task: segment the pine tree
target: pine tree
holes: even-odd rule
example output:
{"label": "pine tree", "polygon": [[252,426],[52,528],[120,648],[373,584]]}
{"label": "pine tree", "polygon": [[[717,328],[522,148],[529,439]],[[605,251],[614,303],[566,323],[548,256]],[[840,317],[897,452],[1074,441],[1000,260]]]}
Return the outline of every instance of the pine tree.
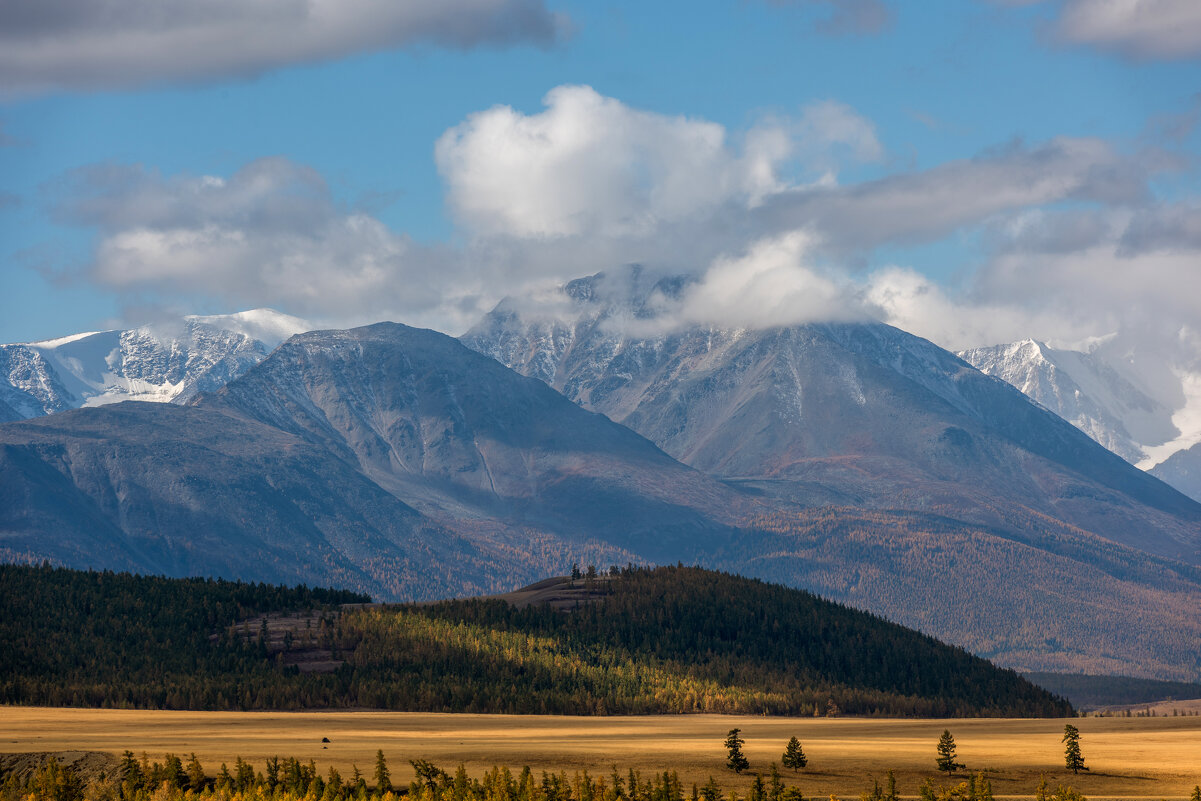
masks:
{"label": "pine tree", "polygon": [[1079,742],[1080,737],[1078,728],[1070,724],[1066,724],[1062,741],[1065,745],[1065,763],[1067,768],[1077,775],[1080,770],[1089,770],[1084,764]]}
{"label": "pine tree", "polygon": [[730,729],[724,744],[728,752],[727,762],[727,766],[732,769],[738,774],[749,767],[749,762],[742,751],[742,746],[745,741],[738,736],[741,730],[738,728]]}
{"label": "pine tree", "polygon": [[194,753],[192,753],[186,769],[188,787],[197,792],[203,789],[207,781],[207,777],[201,764]]}
{"label": "pine tree", "polygon": [[375,773],[373,777],[376,785],[376,792],[380,794],[390,791],[392,787],[390,779],[390,775],[382,749],[377,750]]}
{"label": "pine tree", "polygon": [[965,767],[963,764],[956,762],[956,746],[952,735],[949,730],[945,730],[940,737],[937,747],[937,766],[939,771],[946,771],[950,776],[956,769]]}
{"label": "pine tree", "polygon": [[1191,796],[1190,797],[1190,801],[1201,801],[1201,785],[1195,786]]}
{"label": "pine tree", "polygon": [[794,736],[787,743],[785,752],[782,757],[782,764],[788,768],[792,768],[795,772],[807,766],[807,758],[804,754],[799,740]]}

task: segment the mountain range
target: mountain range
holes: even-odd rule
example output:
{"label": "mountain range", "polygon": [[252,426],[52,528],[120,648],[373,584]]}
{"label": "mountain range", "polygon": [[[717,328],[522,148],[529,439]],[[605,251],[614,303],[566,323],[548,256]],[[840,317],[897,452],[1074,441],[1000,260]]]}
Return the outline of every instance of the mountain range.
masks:
{"label": "mountain range", "polygon": [[655,303],[681,289],[676,280],[615,281],[602,275],[570,283],[554,319],[506,301],[461,340],[388,322],[347,331],[315,331],[294,336],[235,380],[176,404],[129,402],[0,425],[0,556],[11,562],[49,558],[66,565],[340,585],[386,599],[421,599],[504,590],[575,563],[688,562],[778,581],[885,615],[1011,667],[1188,679],[1200,677],[1201,505],[1127,463],[1005,382],[920,338],[878,323],[821,324],[753,331],[695,327],[656,331]]}

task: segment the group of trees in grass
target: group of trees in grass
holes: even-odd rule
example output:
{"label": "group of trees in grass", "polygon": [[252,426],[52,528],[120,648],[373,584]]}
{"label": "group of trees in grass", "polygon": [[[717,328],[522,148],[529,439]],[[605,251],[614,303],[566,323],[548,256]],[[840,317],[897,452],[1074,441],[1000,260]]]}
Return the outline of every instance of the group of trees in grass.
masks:
{"label": "group of trees in grass", "polygon": [[[742,749],[745,741],[740,735],[742,729],[734,728],[729,731],[724,744],[727,751],[727,766],[738,774],[750,767],[749,762]],[[808,760],[804,753],[799,741],[794,735],[787,743],[781,758],[781,762],[785,768],[790,768],[795,772],[807,766]],[[771,770],[776,770],[774,763]]]}
{"label": "group of trees in grass", "polygon": [[[407,787],[396,786],[382,749],[377,753],[371,784],[356,766],[345,778],[333,765],[323,772],[311,761],[273,757],[257,768],[239,757],[210,775],[193,755],[186,761],[168,754],[162,763],[136,758],[128,750],[115,768],[85,781],[73,770],[51,757],[25,778],[0,775],[0,801],[398,801],[407,797],[408,801],[806,801],[799,787],[790,785],[774,763],[767,774],[755,773],[741,789],[724,789],[712,776],[705,784],[686,787],[676,771],[664,770],[645,775],[636,770],[612,768],[608,775],[592,776],[586,770],[569,775],[564,771],[535,773],[527,767],[516,773],[505,767],[494,767],[479,777],[471,777],[461,764],[452,774],[425,760],[411,760],[414,776]],[[921,801],[994,801],[991,783],[982,772],[954,785],[937,785],[925,778],[915,789]],[[890,770],[883,785],[874,778],[860,796],[863,801],[900,801],[896,775]],[[1044,777],[1034,792],[1035,801],[1085,801],[1079,792],[1062,784],[1052,789]],[[1201,801],[1200,785],[1192,791],[1191,801]]]}
{"label": "group of trees in grass", "polygon": [[[1072,706],[1011,672],[913,631],[798,590],[692,567],[625,568],[603,582],[608,591],[568,612],[545,606],[518,608],[501,601],[471,600],[335,611],[337,605],[368,600],[353,593],[193,579],[183,580],[3,565],[0,580],[4,615],[0,617],[0,702],[47,705],[230,710],[359,707],[417,711],[594,714],[686,713],[829,714],[951,716],[1051,716],[1072,714]],[[300,674],[255,635],[264,613],[324,608],[310,642],[346,662],[333,674]]]}
{"label": "group of trees in grass", "polygon": [[[1079,729],[1071,724],[1065,724],[1062,741],[1065,747],[1064,751],[1065,767],[1075,775],[1082,771],[1088,771],[1081,750]],[[939,739],[936,749],[937,756],[936,763],[938,770],[949,775],[967,766],[957,761],[956,746],[953,735],[945,729]]]}
{"label": "group of trees in grass", "polygon": [[[936,787],[929,778],[919,788],[919,794],[923,801],[993,801],[991,783],[983,772],[979,772],[957,785]],[[957,747],[952,733],[945,729],[936,745],[936,767],[949,777],[967,766],[957,761]],[[743,750],[745,739],[741,737],[741,728],[733,728],[728,733],[723,743],[727,756],[726,766],[737,774],[749,769],[750,763]],[[1075,775],[1082,771],[1087,771],[1081,751],[1079,728],[1066,723],[1062,740],[1065,745],[1065,767]],[[872,788],[862,795],[863,801],[898,801],[895,775],[890,771],[884,787],[874,780]],[[1045,777],[1036,792],[1036,801],[1083,801],[1082,797],[1069,787],[1062,785],[1053,791],[1049,789]],[[787,743],[781,759],[783,765],[796,771],[807,766],[808,762],[798,739],[794,736]],[[778,767],[773,762],[770,767],[770,787],[781,786]],[[1194,801],[1201,801],[1201,785],[1194,794]],[[764,779],[759,774],[753,787],[762,785]],[[777,797],[769,794],[768,798],[776,801]]]}

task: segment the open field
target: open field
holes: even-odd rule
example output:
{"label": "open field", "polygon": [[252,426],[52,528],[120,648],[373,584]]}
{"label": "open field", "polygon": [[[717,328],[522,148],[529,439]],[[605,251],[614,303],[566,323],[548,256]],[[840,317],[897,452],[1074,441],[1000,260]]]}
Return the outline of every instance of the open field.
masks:
{"label": "open field", "polygon": [[889,768],[896,769],[902,793],[915,794],[919,781],[934,774],[935,743],[945,727],[955,735],[960,759],[972,770],[987,770],[997,795],[1031,795],[1041,773],[1079,788],[1090,798],[1184,798],[1201,779],[1201,717],[1155,718],[1085,718],[1071,721],[1081,729],[1083,753],[1092,772],[1075,777],[1064,770],[1060,740],[1065,720],[942,720],[701,716],[579,718],[370,712],[252,713],[96,710],[0,707],[0,752],[78,750],[147,752],[153,760],[165,753],[196,753],[210,774],[239,755],[262,767],[263,759],[275,755],[316,760],[322,771],[329,763],[346,772],[355,764],[369,775],[377,748],[383,748],[396,780],[407,783],[411,776],[408,759],[423,758],[450,769],[462,761],[475,776],[494,764],[607,774],[612,764],[647,771],[677,769],[687,784],[704,782],[710,775],[743,794],[748,781],[725,770],[722,741],[729,728],[741,727],[753,772],[778,759],[789,736],[799,737],[811,766],[795,780],[807,796],[857,797],[872,774],[880,779]]}

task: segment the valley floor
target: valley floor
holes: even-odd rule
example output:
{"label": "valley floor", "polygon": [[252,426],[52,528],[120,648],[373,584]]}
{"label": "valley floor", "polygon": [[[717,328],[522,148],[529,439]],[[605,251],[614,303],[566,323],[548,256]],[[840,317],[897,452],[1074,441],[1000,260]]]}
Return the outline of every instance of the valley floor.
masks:
{"label": "valley floor", "polygon": [[374,712],[263,713],[142,711],[8,707],[1,709],[0,752],[101,751],[119,754],[126,749],[158,759],[165,753],[196,754],[211,776],[240,755],[262,770],[264,759],[276,756],[315,760],[322,774],[331,763],[346,775],[355,764],[369,777],[379,748],[386,753],[395,783],[406,784],[412,777],[409,759],[426,759],[451,771],[461,762],[477,777],[493,765],[607,775],[614,764],[623,772],[632,767],[645,775],[666,769],[678,770],[687,787],[712,777],[745,797],[749,775],[736,776],[724,767],[723,739],[730,728],[741,727],[753,775],[779,760],[789,736],[799,737],[810,767],[796,776],[786,770],[785,782],[799,786],[808,798],[837,795],[855,799],[874,777],[882,782],[888,769],[895,769],[901,794],[915,795],[922,779],[934,775],[935,745],[944,728],[954,734],[960,760],[972,771],[986,771],[998,796],[1031,796],[1044,772],[1053,788],[1059,781],[1072,785],[1093,801],[1108,798],[1185,798],[1201,780],[1201,717],[1139,718],[1083,718],[1070,721],[1080,729],[1082,751],[1091,772],[1074,777],[1064,769],[1061,741],[1065,720],[784,718],[726,716],[590,717],[474,715]]}

